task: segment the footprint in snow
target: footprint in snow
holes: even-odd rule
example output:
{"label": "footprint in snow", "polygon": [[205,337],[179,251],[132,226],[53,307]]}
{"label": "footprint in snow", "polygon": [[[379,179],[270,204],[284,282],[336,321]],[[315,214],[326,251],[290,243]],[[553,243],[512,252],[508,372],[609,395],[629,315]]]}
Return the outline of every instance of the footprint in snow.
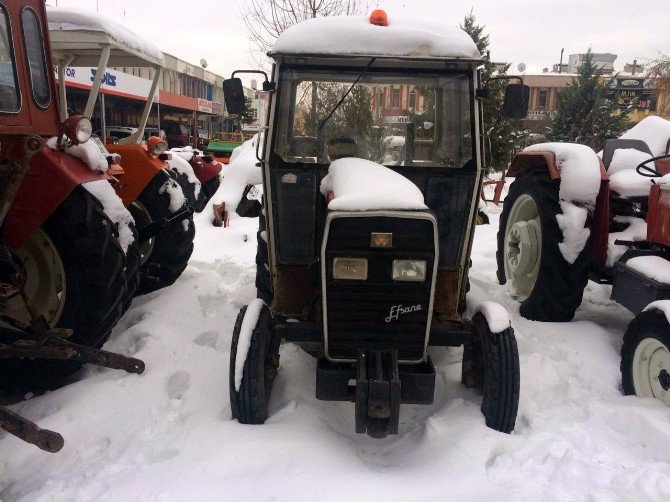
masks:
{"label": "footprint in snow", "polygon": [[200,334],[194,338],[194,344],[200,346],[206,347],[215,348],[218,340],[219,334],[215,331],[208,331]]}
{"label": "footprint in snow", "polygon": [[169,399],[182,399],[187,390],[190,388],[190,373],[183,371],[177,371],[170,376],[167,381],[167,392]]}

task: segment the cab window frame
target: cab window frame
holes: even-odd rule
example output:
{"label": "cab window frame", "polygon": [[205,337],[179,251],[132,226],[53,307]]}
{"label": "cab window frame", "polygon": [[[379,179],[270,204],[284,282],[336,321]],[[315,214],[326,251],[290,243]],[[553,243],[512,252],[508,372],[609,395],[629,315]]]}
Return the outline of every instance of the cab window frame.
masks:
{"label": "cab window frame", "polygon": [[[51,86],[51,78],[47,61],[47,52],[43,30],[39,15],[32,7],[27,5],[21,11],[20,18],[22,41],[23,41],[24,51],[29,78],[29,82],[30,92],[34,103],[39,109],[44,110],[48,109],[52,105]],[[45,80],[47,95],[47,99],[45,104],[40,103],[36,96],[31,60],[28,51],[28,40],[25,35],[24,24],[24,17],[29,10],[37,25],[37,31],[41,47],[41,61]]]}
{"label": "cab window frame", "polygon": [[8,10],[5,6],[4,2],[0,2],[0,15],[4,16],[6,22],[7,30],[8,53],[10,57],[10,61],[14,78],[17,103],[18,107],[14,110],[4,110],[0,108],[0,115],[17,115],[21,113],[23,102],[22,97],[21,86],[17,69],[16,60],[16,52],[13,37],[13,33],[12,20],[9,14]]}

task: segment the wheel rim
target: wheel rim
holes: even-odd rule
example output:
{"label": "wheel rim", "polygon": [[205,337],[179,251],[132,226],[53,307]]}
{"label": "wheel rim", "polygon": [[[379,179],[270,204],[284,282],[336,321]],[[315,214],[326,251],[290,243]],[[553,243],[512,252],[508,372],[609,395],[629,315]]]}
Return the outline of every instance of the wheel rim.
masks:
{"label": "wheel rim", "polygon": [[[56,325],[62,314],[66,299],[66,281],[65,270],[59,254],[52,240],[40,229],[34,233],[22,247],[13,253],[15,259],[23,271],[24,279],[24,290],[30,301],[39,313],[43,314],[51,327]],[[6,305],[5,314],[25,323],[30,323],[30,316],[17,289],[9,298]],[[0,322],[3,327],[8,325]]]}
{"label": "wheel rim", "polygon": [[[138,201],[133,201],[129,208],[130,211],[135,221],[136,226],[138,230],[152,222],[151,216],[147,209]],[[140,265],[144,265],[153,251],[155,240],[152,236],[152,238],[139,242]]]}
{"label": "wheel rim", "polygon": [[656,338],[645,338],[640,342],[636,348],[633,359],[633,381],[636,395],[643,397],[652,397],[658,399],[668,406],[670,406],[670,349]]}
{"label": "wheel rim", "polygon": [[530,195],[522,194],[517,199],[512,206],[506,223],[504,245],[504,268],[506,280],[513,282],[514,294],[519,301],[523,301],[531,295],[538,277],[541,259],[542,231],[538,208],[534,200]]}

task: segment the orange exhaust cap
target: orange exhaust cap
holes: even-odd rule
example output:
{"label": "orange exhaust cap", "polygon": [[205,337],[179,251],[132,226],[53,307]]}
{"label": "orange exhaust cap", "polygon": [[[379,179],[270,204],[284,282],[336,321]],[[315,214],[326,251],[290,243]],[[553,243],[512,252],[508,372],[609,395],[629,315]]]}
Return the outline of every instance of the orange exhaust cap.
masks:
{"label": "orange exhaust cap", "polygon": [[379,26],[388,26],[388,20],[387,15],[385,11],[381,9],[375,9],[371,14],[369,20],[371,24]]}

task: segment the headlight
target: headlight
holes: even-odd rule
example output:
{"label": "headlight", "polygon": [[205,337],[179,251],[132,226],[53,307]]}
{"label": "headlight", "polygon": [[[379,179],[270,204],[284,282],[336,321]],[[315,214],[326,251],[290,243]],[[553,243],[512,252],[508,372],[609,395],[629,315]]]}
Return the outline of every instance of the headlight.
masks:
{"label": "headlight", "polygon": [[76,124],[75,131],[76,138],[79,143],[83,143],[87,141],[90,137],[92,133],[92,125],[90,120],[86,117],[82,117]]}
{"label": "headlight", "polygon": [[425,280],[427,267],[427,262],[423,260],[393,260],[392,275],[394,281],[402,281],[421,282]]}
{"label": "headlight", "polygon": [[361,258],[334,258],[333,263],[333,279],[354,280],[366,280],[368,275],[368,263],[367,259]]}
{"label": "headlight", "polygon": [[147,141],[147,150],[152,154],[157,156],[163,154],[167,149],[167,143],[163,140],[158,137],[152,136]]}

